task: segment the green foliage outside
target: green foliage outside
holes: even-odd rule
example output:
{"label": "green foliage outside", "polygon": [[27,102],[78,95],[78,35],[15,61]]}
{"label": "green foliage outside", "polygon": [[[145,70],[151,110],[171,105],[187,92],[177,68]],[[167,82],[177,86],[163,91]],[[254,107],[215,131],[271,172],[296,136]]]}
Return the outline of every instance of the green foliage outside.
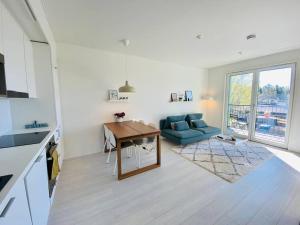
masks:
{"label": "green foliage outside", "polygon": [[245,74],[247,75],[239,76],[231,76],[230,81],[230,91],[229,104],[236,105],[250,105],[251,103],[252,83],[252,74]]}
{"label": "green foliage outside", "polygon": [[[236,105],[251,105],[252,82],[252,74],[247,74],[242,76],[231,76],[230,81],[230,91],[229,104]],[[258,88],[258,104],[277,104],[278,102],[287,101],[289,97],[289,91],[290,93],[289,87],[285,87],[281,86],[269,84]]]}

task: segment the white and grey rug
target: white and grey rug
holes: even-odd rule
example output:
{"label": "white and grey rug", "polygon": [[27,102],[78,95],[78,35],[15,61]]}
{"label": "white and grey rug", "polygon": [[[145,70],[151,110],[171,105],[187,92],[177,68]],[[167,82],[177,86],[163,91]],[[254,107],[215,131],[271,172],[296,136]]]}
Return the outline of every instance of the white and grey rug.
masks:
{"label": "white and grey rug", "polygon": [[234,145],[221,141],[214,139],[209,140],[200,142],[184,146],[174,147],[172,150],[201,167],[220,177],[229,182],[234,182],[254,169],[263,162],[271,158],[273,154],[260,144],[248,141],[244,143],[238,145]]}

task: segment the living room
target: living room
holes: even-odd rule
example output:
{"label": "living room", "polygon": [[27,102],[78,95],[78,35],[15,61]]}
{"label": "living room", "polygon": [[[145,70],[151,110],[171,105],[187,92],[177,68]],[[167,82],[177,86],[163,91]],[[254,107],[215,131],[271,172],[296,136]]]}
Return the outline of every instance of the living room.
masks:
{"label": "living room", "polygon": [[[298,28],[300,2],[296,0],[278,1],[171,1],[154,1],[14,0],[0,0],[0,113],[0,225],[127,224],[159,224],[244,225],[248,224],[267,225],[291,225],[300,223],[300,142],[298,138],[300,119],[300,34]],[[25,80],[21,85],[21,73]],[[32,54],[28,56],[28,45]]]}

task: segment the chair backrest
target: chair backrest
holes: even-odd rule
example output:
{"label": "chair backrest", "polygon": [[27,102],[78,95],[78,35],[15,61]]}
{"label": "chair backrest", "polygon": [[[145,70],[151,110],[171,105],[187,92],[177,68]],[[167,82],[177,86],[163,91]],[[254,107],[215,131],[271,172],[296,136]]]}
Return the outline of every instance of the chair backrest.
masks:
{"label": "chair backrest", "polygon": [[110,132],[112,131],[108,129],[107,126],[104,125],[104,134],[107,141],[107,144],[109,148],[110,146],[114,148],[116,147],[116,141],[114,136],[112,132]]}
{"label": "chair backrest", "polygon": [[149,123],[148,125],[154,128],[156,128],[156,125],[153,123]]}

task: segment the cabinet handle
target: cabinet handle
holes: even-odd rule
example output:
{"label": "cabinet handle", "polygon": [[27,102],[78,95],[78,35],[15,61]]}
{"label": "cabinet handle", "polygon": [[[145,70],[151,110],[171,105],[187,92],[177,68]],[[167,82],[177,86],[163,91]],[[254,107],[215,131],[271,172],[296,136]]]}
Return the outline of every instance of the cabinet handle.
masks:
{"label": "cabinet handle", "polygon": [[3,210],[0,216],[0,218],[4,218],[12,205],[15,200],[15,197],[12,197],[8,202],[4,209]]}
{"label": "cabinet handle", "polygon": [[35,161],[35,163],[39,163],[43,157],[43,155],[40,155]]}

